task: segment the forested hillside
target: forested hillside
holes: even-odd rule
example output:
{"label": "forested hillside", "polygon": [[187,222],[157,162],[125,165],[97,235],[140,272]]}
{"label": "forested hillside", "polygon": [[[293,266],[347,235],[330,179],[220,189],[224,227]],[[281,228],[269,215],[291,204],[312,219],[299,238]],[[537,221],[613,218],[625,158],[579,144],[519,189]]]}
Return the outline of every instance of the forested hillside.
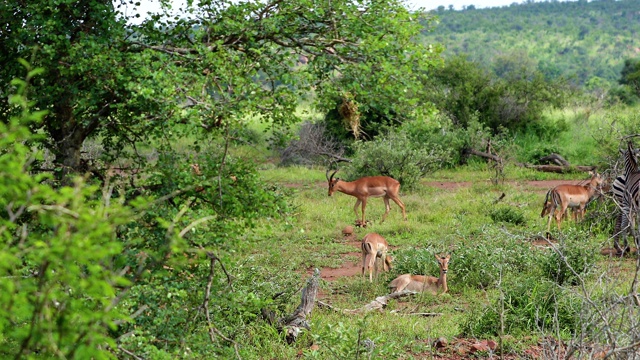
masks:
{"label": "forested hillside", "polygon": [[448,57],[458,54],[468,54],[470,60],[489,65],[495,67],[502,63],[496,59],[512,57],[529,62],[550,78],[565,76],[573,83],[590,87],[617,84],[625,59],[640,57],[640,43],[637,36],[640,31],[640,0],[624,0],[620,1],[607,1],[531,2],[496,8],[478,9],[471,5],[460,11],[448,9],[442,6],[430,13],[439,19],[439,24],[432,29],[424,29],[424,42],[443,44],[446,49],[443,56]]}

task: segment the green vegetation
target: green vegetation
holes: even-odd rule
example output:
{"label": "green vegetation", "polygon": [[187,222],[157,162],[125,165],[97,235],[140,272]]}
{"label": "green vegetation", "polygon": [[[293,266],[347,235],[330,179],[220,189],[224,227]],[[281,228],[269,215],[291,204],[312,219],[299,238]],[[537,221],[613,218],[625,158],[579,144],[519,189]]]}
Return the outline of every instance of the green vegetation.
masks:
{"label": "green vegetation", "polygon": [[616,1],[551,1],[514,3],[509,6],[481,9],[470,6],[461,11],[448,10],[443,7],[429,14],[438,17],[438,26],[426,28],[422,35],[425,42],[443,44],[446,49],[443,53],[446,58],[461,54],[468,54],[471,60],[480,64],[487,64],[491,70],[499,74],[504,68],[500,59],[517,59],[514,63],[527,63],[540,71],[549,79],[566,78],[577,84],[593,88],[609,87],[618,83],[625,59],[637,57],[636,35],[640,30],[637,11],[639,4],[638,0]]}

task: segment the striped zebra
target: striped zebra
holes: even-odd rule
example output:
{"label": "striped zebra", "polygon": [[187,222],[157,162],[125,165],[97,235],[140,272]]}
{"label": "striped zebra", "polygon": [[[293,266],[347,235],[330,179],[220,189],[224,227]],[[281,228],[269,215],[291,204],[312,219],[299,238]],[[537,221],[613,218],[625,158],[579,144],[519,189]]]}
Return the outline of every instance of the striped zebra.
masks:
{"label": "striped zebra", "polygon": [[620,230],[618,233],[623,237],[626,245],[626,239],[630,230],[637,247],[639,242],[636,224],[637,226],[638,209],[640,209],[640,173],[637,168],[637,162],[634,155],[633,143],[628,142],[628,148],[625,154],[625,173],[624,190],[622,195],[620,221]]}
{"label": "striped zebra", "polygon": [[[621,210],[616,217],[616,221],[614,227],[614,247],[618,254],[622,255],[629,250],[627,237],[625,233],[624,240],[624,248],[620,248],[620,240],[622,223],[622,219],[623,215]],[[619,208],[623,201],[624,193],[626,185],[626,175],[620,175],[613,181],[611,189],[613,196],[614,201]]]}

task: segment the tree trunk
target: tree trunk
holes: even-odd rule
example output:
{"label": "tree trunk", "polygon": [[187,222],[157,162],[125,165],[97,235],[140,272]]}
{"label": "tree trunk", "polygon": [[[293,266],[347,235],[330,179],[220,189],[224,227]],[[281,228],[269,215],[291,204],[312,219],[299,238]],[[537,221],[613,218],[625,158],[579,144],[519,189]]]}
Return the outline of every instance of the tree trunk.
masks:
{"label": "tree trunk", "polygon": [[71,106],[65,102],[56,105],[52,114],[52,119],[46,122],[47,129],[53,140],[52,144],[48,147],[56,157],[54,161],[62,170],[54,174],[62,185],[70,185],[73,175],[81,174],[87,171],[86,165],[81,156],[83,144],[87,137],[98,128],[101,119],[109,115],[110,109],[108,104],[98,111],[94,117],[85,122],[77,120]]}

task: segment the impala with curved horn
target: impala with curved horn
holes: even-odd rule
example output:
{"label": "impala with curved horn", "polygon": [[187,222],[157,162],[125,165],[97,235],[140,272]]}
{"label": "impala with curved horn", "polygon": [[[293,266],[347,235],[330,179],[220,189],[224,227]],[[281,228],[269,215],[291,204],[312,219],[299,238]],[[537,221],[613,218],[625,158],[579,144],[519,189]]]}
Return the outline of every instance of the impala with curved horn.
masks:
{"label": "impala with curved horn", "polygon": [[[581,220],[584,216],[585,208],[588,202],[593,198],[597,191],[604,181],[602,177],[597,172],[590,172],[591,176],[589,183],[582,185],[560,185],[551,190],[552,201],[550,203],[550,208],[546,211],[549,215],[547,231],[549,233],[552,215],[555,215],[557,227],[560,231],[560,226],[565,213],[569,207],[574,208],[576,218]],[[559,211],[554,211],[559,207]],[[546,212],[543,208],[543,214]]]}
{"label": "impala with curved horn", "polygon": [[363,177],[354,181],[349,182],[333,177],[338,170],[334,170],[332,174],[328,175],[331,170],[327,170],[326,175],[328,182],[328,196],[330,196],[336,191],[356,197],[357,200],[353,210],[358,218],[358,206],[362,204],[362,210],[361,225],[365,227],[365,211],[368,197],[383,197],[386,209],[381,221],[383,223],[390,210],[390,205],[389,200],[393,200],[401,209],[403,214],[403,219],[407,220],[405,206],[399,197],[400,183],[396,180],[390,177],[383,176]]}

